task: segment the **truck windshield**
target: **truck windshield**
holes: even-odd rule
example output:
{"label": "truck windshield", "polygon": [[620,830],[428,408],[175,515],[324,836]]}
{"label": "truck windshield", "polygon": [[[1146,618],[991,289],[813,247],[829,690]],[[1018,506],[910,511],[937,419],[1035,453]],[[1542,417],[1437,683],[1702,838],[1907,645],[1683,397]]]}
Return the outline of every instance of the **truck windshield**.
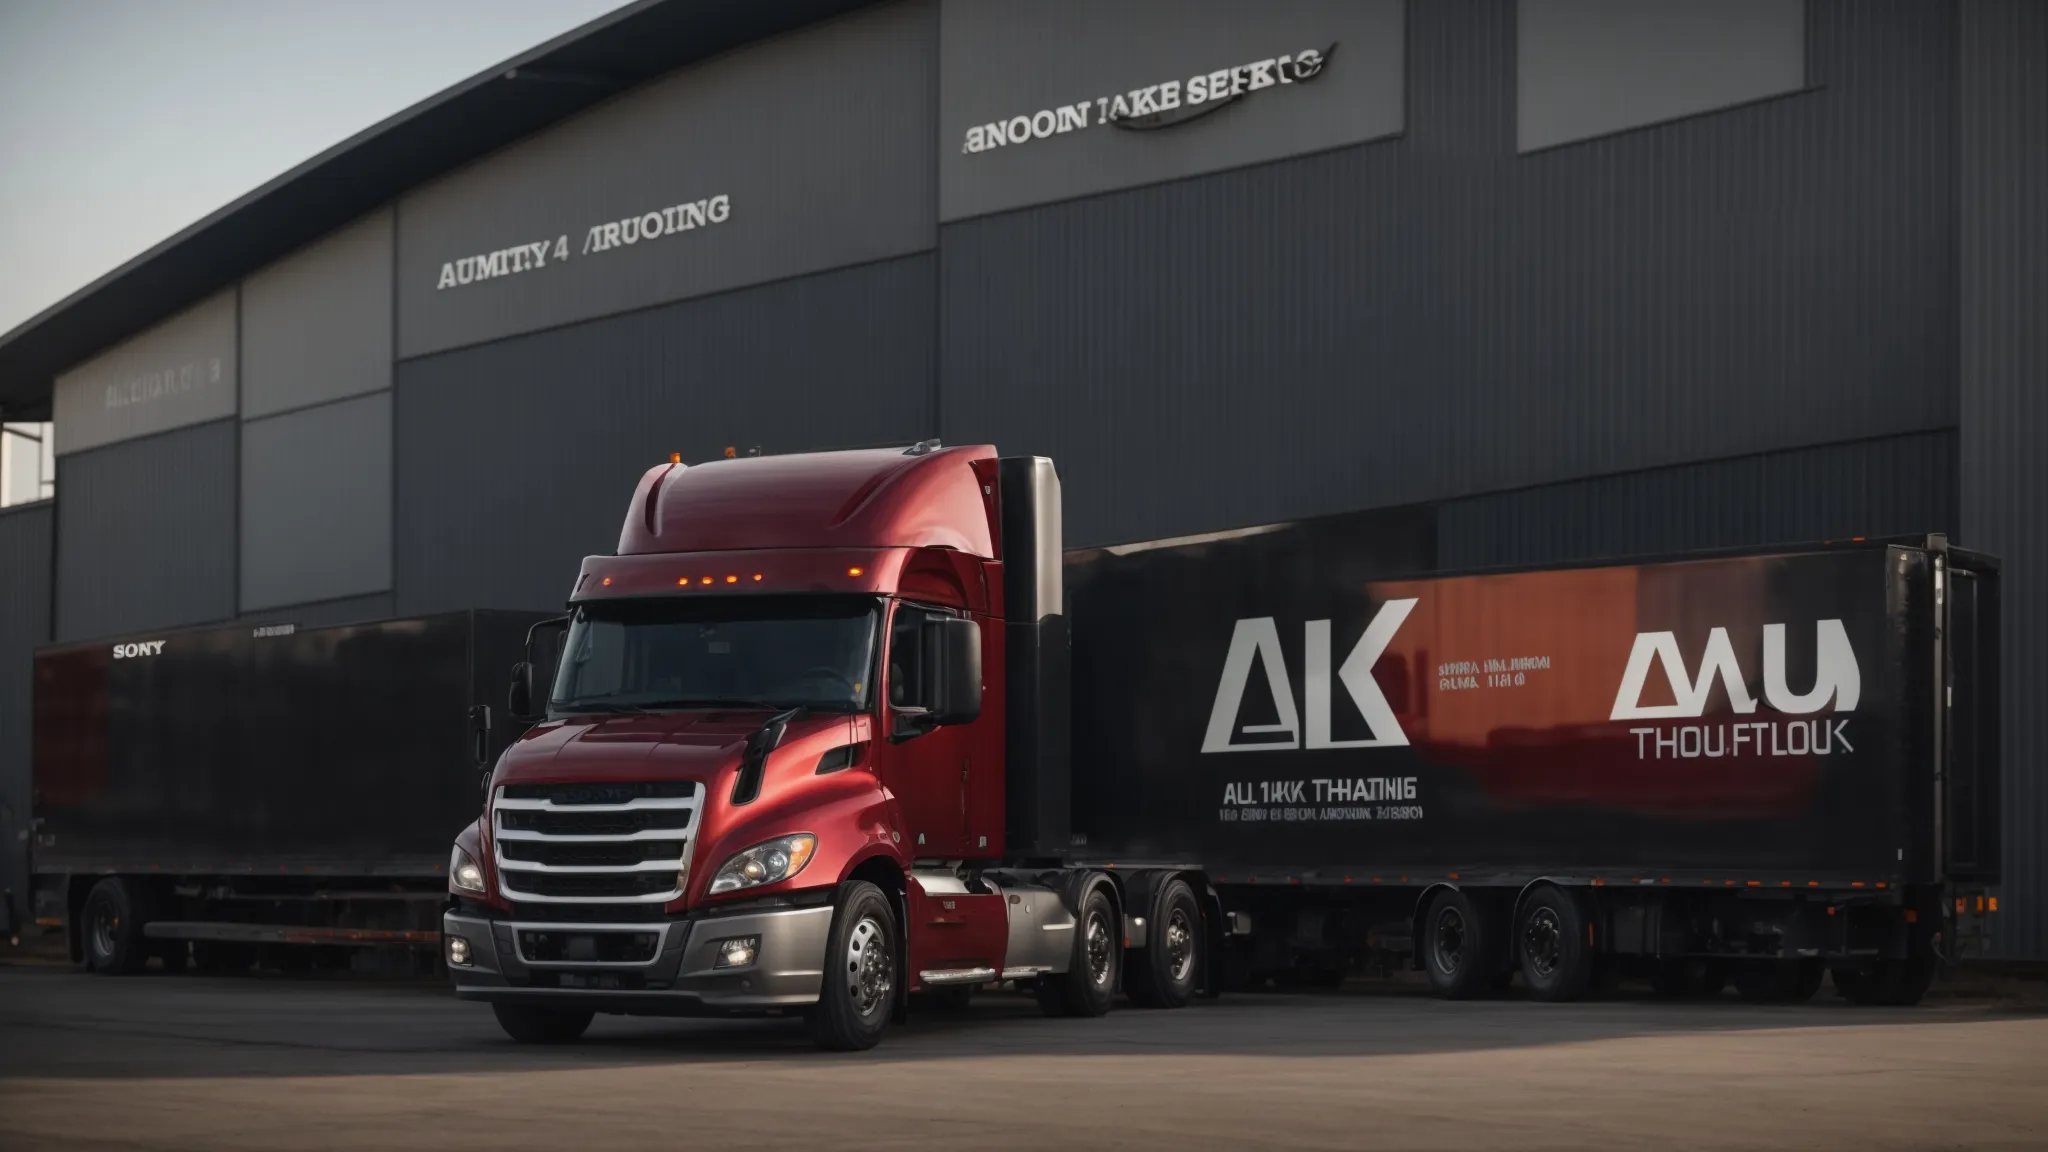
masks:
{"label": "truck windshield", "polygon": [[550,701],[550,714],[660,711],[707,707],[807,707],[815,711],[854,713],[868,706],[879,605],[875,599],[857,597],[710,597],[592,603],[579,607],[572,618]]}

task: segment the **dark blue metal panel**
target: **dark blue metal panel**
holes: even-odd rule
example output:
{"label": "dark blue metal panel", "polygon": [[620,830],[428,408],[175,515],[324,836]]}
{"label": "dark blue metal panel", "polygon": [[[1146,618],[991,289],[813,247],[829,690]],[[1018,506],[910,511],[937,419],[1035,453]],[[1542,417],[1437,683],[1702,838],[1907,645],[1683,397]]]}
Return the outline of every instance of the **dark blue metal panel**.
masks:
{"label": "dark blue metal panel", "polygon": [[1960,234],[1962,524],[1967,542],[2003,558],[2003,828],[2005,896],[1998,939],[2001,950],[2016,957],[2048,961],[2048,780],[2048,716],[2039,705],[2048,686],[2039,656],[2048,646],[2048,436],[2048,204],[2048,6],[2032,0],[1981,0],[1962,6]]}
{"label": "dark blue metal panel", "polygon": [[1956,449],[1954,433],[1943,431],[1808,448],[1561,483],[1446,502],[1438,511],[1439,566],[1450,570],[1528,565],[1849,538],[1956,532]]}
{"label": "dark blue metal panel", "polygon": [[1408,134],[1397,140],[949,225],[941,228],[941,394],[943,435],[1060,459],[1074,544],[1134,539],[1459,495],[1682,462],[1955,426],[1954,11],[1945,4],[1811,4],[1809,92],[1524,156],[1515,154],[1513,6],[1493,0],[1445,0],[1410,7]]}
{"label": "dark blue metal panel", "polygon": [[403,363],[398,367],[396,482],[396,605],[403,615],[472,607],[549,609],[565,602],[582,556],[614,552],[628,497],[641,473],[678,451],[690,463],[712,458],[729,446],[785,452],[849,445],[907,443],[932,434],[933,260],[924,254],[662,307]]}
{"label": "dark blue metal panel", "polygon": [[16,916],[28,913],[26,833],[30,818],[32,656],[35,648],[51,640],[51,569],[55,510],[51,502],[0,510],[0,887],[12,892],[12,911]]}
{"label": "dark blue metal panel", "polygon": [[229,619],[235,614],[237,567],[237,422],[231,418],[58,457],[56,637],[68,641]]}

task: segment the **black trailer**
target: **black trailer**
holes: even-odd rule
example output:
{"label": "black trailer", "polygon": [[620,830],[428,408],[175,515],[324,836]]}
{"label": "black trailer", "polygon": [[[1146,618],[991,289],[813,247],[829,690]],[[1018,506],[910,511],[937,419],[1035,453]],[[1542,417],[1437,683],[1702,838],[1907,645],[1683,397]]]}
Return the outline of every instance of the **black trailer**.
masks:
{"label": "black trailer", "polygon": [[34,660],[31,870],[35,920],[67,935],[72,957],[101,972],[134,971],[155,955],[167,966],[246,967],[264,955],[282,965],[338,955],[345,945],[436,945],[450,841],[478,809],[479,763],[490,763],[519,730],[491,720],[506,668],[517,659],[533,614],[473,611],[301,631],[291,624],[235,625],[146,634],[40,650]]}
{"label": "black trailer", "polygon": [[1998,566],[1935,537],[1536,570],[1423,576],[1432,547],[1427,520],[1394,510],[1183,541],[1072,552],[1066,561],[1073,640],[1073,833],[1076,858],[1166,870],[1200,869],[1229,935],[1216,940],[1236,978],[1335,981],[1349,968],[1401,957],[1426,970],[1444,995],[1474,995],[1520,974],[1537,994],[1568,998],[1601,974],[1648,974],[1666,991],[1717,991],[1728,978],[1760,999],[1809,995],[1827,970],[1852,1000],[1916,1001],[1935,963],[1977,943],[1998,871]]}

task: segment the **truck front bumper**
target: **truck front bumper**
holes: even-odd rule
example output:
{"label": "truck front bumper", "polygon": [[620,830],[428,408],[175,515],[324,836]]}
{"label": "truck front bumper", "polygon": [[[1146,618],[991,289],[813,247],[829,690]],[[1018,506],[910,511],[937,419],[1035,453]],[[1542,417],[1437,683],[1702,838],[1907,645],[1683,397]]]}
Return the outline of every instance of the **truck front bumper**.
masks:
{"label": "truck front bumper", "polygon": [[[576,1007],[629,1015],[731,1015],[801,1008],[817,1002],[832,914],[831,906],[767,910],[613,926],[486,918],[453,910],[443,914],[444,953],[460,999]],[[595,961],[594,938],[659,935],[648,959]],[[751,964],[717,967],[724,941],[750,937],[759,940]],[[468,964],[456,964],[447,951],[459,937],[466,944]],[[542,932],[548,935],[552,959],[535,958]]]}

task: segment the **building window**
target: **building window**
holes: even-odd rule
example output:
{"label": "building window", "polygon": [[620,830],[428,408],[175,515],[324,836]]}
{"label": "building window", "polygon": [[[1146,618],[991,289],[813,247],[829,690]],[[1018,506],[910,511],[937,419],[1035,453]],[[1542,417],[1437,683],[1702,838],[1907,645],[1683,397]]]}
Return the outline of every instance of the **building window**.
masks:
{"label": "building window", "polygon": [[1803,89],[1805,85],[1805,0],[1520,0],[1517,31],[1518,149],[1525,152],[1703,113]]}
{"label": "building window", "polygon": [[54,494],[55,478],[55,457],[53,449],[52,423],[0,423],[0,508],[52,498]]}

